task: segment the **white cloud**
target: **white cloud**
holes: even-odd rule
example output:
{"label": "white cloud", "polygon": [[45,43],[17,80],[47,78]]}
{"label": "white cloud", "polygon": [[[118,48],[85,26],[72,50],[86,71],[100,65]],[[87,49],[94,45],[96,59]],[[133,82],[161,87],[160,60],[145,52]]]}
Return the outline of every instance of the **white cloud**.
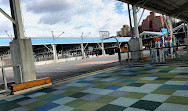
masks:
{"label": "white cloud", "polygon": [[[115,10],[116,6],[114,5],[118,2],[115,0],[110,0],[112,1],[106,0],[44,0],[31,0],[29,1],[21,0],[21,5],[23,18],[23,22],[25,30],[25,35],[29,37],[46,37],[51,36],[52,29],[55,33],[57,35],[64,31],[65,32],[63,36],[70,37],[79,37],[83,31],[86,36],[90,31],[92,37],[98,37],[99,35],[99,31],[104,30],[108,30],[111,34],[111,36],[116,34],[116,31],[119,31],[123,24],[129,24],[129,21],[128,14],[126,13],[119,14],[115,12]],[[1,28],[5,26],[1,24],[2,21],[8,20],[6,18],[2,18],[4,19],[0,20],[0,25],[1,25],[0,30],[2,30]],[[125,3],[122,10],[125,11],[123,12],[127,11],[127,6]],[[13,26],[10,22],[9,28]],[[10,11],[8,7],[5,11]],[[0,33],[0,36],[4,35]],[[1,18],[1,13],[0,16]]]}

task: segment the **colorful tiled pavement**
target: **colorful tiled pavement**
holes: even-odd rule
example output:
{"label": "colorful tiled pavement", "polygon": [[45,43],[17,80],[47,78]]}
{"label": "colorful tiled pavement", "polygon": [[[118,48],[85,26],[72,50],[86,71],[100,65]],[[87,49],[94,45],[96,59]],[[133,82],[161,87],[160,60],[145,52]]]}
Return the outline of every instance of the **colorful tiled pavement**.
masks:
{"label": "colorful tiled pavement", "polygon": [[0,111],[8,111],[6,110],[14,111],[76,111],[148,111],[188,111],[188,61],[185,57],[180,59],[173,60],[163,64],[156,64],[152,65],[147,63],[143,63],[137,64],[129,68],[127,67],[123,67],[113,71],[110,71],[96,75],[62,84],[43,89],[25,94],[2,100],[0,100]]}

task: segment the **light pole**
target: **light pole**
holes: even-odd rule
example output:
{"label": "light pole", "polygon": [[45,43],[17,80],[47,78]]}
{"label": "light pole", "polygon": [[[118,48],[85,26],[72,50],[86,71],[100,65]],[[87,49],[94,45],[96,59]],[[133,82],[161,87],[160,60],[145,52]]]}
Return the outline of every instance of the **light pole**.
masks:
{"label": "light pole", "polygon": [[[83,34],[84,34],[82,31],[81,40],[82,40],[81,45],[82,58],[83,59],[85,59],[86,58],[85,53],[84,49],[85,51],[84,46],[83,40],[84,38]],[[85,37],[89,36],[91,33],[89,32],[90,33],[86,36]]]}
{"label": "light pole", "polygon": [[[56,48],[55,39],[54,33],[55,32],[51,31],[53,39],[52,47],[53,51],[54,61],[55,62],[58,60]],[[62,32],[59,36],[55,37],[57,38],[64,34],[64,32]]]}

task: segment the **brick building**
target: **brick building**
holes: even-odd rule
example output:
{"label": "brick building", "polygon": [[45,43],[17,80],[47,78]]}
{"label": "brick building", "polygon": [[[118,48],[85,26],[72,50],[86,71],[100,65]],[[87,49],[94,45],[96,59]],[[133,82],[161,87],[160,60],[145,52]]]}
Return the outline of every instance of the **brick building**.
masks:
{"label": "brick building", "polygon": [[158,32],[162,29],[160,28],[165,28],[165,26],[164,21],[162,16],[156,16],[156,13],[154,12],[150,12],[150,14],[151,15],[147,16],[147,18],[143,20],[142,25],[141,24],[142,31],[154,31]]}
{"label": "brick building", "polygon": [[118,31],[117,34],[119,36],[130,36],[130,29],[129,25],[123,25],[123,28],[122,26],[121,31]]}

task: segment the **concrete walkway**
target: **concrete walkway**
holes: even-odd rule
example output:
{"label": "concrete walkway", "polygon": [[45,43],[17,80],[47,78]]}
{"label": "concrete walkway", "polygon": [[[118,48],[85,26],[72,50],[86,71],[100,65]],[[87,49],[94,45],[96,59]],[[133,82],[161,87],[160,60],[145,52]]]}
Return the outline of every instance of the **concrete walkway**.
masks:
{"label": "concrete walkway", "polygon": [[130,67],[125,66],[112,71],[109,71],[88,77],[52,86],[48,88],[43,89],[25,94],[5,99],[0,101],[0,111],[49,111],[113,111],[173,111],[188,111],[188,57],[182,57],[181,59],[177,59],[168,61],[166,63],[160,64],[139,63],[134,65]]}

